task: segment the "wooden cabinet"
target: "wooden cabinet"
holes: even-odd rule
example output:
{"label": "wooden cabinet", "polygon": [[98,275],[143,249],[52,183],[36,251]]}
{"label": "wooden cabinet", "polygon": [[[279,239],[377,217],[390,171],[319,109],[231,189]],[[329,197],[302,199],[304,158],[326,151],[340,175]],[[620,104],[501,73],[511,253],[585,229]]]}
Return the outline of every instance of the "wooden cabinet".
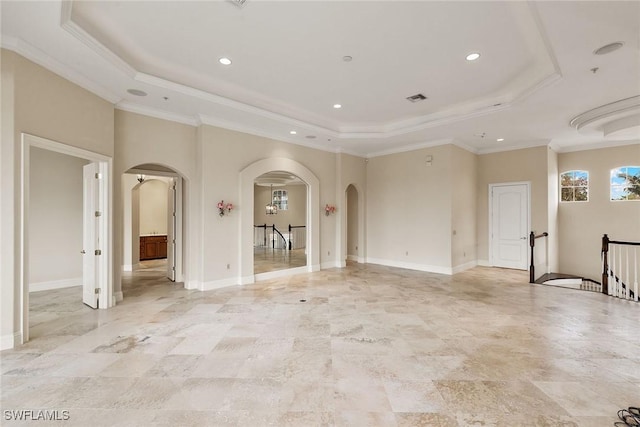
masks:
{"label": "wooden cabinet", "polygon": [[140,261],[145,260],[167,258],[167,235],[153,235],[151,236],[140,236]]}

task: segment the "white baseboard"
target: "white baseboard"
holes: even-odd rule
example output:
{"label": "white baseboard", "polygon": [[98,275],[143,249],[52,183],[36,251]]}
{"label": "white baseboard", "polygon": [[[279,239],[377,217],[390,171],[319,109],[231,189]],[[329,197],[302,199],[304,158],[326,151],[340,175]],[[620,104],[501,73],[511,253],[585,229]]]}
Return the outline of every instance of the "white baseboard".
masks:
{"label": "white baseboard", "polygon": [[240,285],[246,285],[255,283],[255,276],[253,275],[249,275],[251,276],[245,276],[240,278]]}
{"label": "white baseboard", "polygon": [[489,261],[490,260],[479,260],[481,259],[477,260],[477,265],[479,266],[490,267],[491,265]]}
{"label": "white baseboard", "polygon": [[478,264],[478,262],[474,260],[457,266],[453,268],[453,274],[456,274],[469,269],[476,267]]}
{"label": "white baseboard", "polygon": [[200,281],[190,280],[189,281],[185,281],[184,284],[185,289],[189,290],[200,289]]}
{"label": "white baseboard", "polygon": [[0,338],[0,350],[6,350],[11,349],[21,344],[22,341],[20,332],[16,332],[16,333],[4,335]]}
{"label": "white baseboard", "polygon": [[114,292],[114,297],[116,302],[124,301],[123,300],[123,292],[121,291],[117,292]]}
{"label": "white baseboard", "polygon": [[124,272],[129,272],[133,271],[133,265],[129,265],[130,264],[126,265],[123,265],[122,268]]}
{"label": "white baseboard", "polygon": [[255,281],[271,280],[272,279],[290,276],[298,274],[310,273],[310,270],[308,266],[304,266],[300,267],[288,269],[269,272],[261,273],[255,275]]}
{"label": "white baseboard", "polygon": [[206,291],[218,289],[231,286],[235,286],[239,284],[237,277],[228,278],[206,282],[202,282],[198,289],[202,291]]}
{"label": "white baseboard", "polygon": [[348,255],[347,258],[347,260],[352,261],[359,263],[365,263],[366,261],[367,260],[363,257],[362,257],[355,255]]}
{"label": "white baseboard", "polygon": [[33,283],[29,284],[29,292],[34,292],[48,290],[58,289],[77,286],[82,286],[83,281],[82,276],[78,278],[74,278],[43,282]]}
{"label": "white baseboard", "polygon": [[393,267],[429,272],[448,275],[453,275],[452,268],[448,267],[428,265],[391,260],[387,260],[367,257],[366,262],[369,263]]}
{"label": "white baseboard", "polygon": [[341,268],[344,267],[340,261],[334,260],[336,261],[326,261],[321,263],[320,268],[321,269],[337,268]]}

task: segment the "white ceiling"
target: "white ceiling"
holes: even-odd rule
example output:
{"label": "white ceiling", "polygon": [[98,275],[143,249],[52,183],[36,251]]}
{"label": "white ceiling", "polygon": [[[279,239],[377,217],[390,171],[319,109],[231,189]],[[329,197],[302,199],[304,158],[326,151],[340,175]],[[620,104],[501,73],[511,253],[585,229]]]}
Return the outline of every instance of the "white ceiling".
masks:
{"label": "white ceiling", "polygon": [[[229,1],[102,1],[46,2],[2,1],[2,46],[15,51],[90,90],[123,109],[195,125],[205,123],[328,150],[371,156],[452,141],[478,153],[551,143],[559,151],[618,144],[640,139],[635,114],[640,120],[640,2],[595,1],[591,2],[283,1],[247,0],[242,9]],[[615,41],[625,42],[623,48],[606,55],[594,55],[593,50]],[[413,104],[404,98],[421,92],[429,99]],[[585,116],[590,110],[625,99],[623,107],[599,109]],[[127,93],[127,89],[141,89],[149,94],[140,98]],[[231,66],[222,66],[217,60],[224,56],[234,60]],[[472,63],[464,59],[472,51],[482,55]],[[592,118],[572,125],[571,120],[581,115]],[[354,60],[343,62],[345,54]],[[624,108],[624,121],[618,113]],[[344,106],[334,110],[335,102]]]}

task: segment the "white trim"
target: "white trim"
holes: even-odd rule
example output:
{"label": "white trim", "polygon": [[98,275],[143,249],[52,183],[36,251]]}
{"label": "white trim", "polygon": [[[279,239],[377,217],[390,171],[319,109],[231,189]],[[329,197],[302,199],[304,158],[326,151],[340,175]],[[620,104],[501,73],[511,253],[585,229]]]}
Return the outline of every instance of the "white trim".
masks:
{"label": "white trim", "polygon": [[595,146],[594,143],[580,144],[573,145],[564,147],[559,145],[556,143],[552,143],[551,145],[554,150],[559,153],[564,153],[580,151],[594,150],[601,149],[610,148],[629,145],[637,145],[639,140],[630,140],[628,141],[598,141]]}
{"label": "white trim", "polygon": [[114,292],[114,298],[116,302],[124,301],[123,300],[123,292],[121,291],[117,291],[119,292]]}
{"label": "white trim", "polygon": [[240,285],[244,285],[251,284],[255,283],[255,276],[253,275],[250,276],[240,277],[239,282],[240,280]]}
{"label": "white trim", "polygon": [[116,103],[115,109],[160,119],[179,123],[195,127],[199,126],[198,120],[188,115],[169,112],[150,107],[137,104],[126,100]]}
{"label": "white trim", "polygon": [[230,277],[232,278],[228,278],[211,281],[205,282],[201,282],[198,290],[202,291],[206,291],[218,289],[226,287],[234,286],[238,286],[238,279],[234,277]]}
{"label": "white trim", "polygon": [[262,281],[291,276],[301,274],[309,273],[310,271],[309,266],[302,266],[304,267],[299,267],[288,269],[255,274],[255,281]]}
{"label": "white trim", "polygon": [[21,168],[20,207],[21,227],[19,235],[19,250],[20,258],[19,281],[20,303],[19,309],[21,342],[29,341],[29,265],[28,261],[29,192],[30,158],[30,148],[35,147],[50,151],[81,158],[98,163],[100,173],[106,178],[101,184],[103,188],[103,198],[100,205],[104,207],[103,211],[104,225],[99,232],[99,238],[102,243],[104,257],[100,259],[100,268],[101,282],[106,284],[101,289],[99,301],[101,309],[109,308],[114,304],[113,289],[113,184],[113,166],[111,157],[23,132],[21,136]]}
{"label": "white trim", "polygon": [[11,349],[21,344],[22,342],[21,334],[17,331],[16,333],[4,335],[0,338],[0,350],[6,350]]}
{"label": "white trim", "polygon": [[325,261],[321,263],[320,267],[321,269],[340,268],[344,267],[344,261],[341,262],[337,260],[333,260],[329,261]]}
{"label": "white trim", "polygon": [[196,290],[200,289],[201,285],[200,286],[200,281],[194,280],[187,280],[189,281],[185,281],[184,284],[185,289],[190,290]]}
{"label": "white trim", "polygon": [[475,267],[478,265],[478,261],[474,260],[454,267],[452,270],[452,273],[455,274],[462,272]]}
{"label": "white trim", "polygon": [[544,146],[549,146],[549,140],[544,140],[542,141],[532,141],[523,143],[518,145],[504,146],[500,146],[478,149],[476,154],[480,155],[497,153],[500,152],[514,151],[529,148]]}
{"label": "white trim", "polygon": [[454,273],[450,267],[436,266],[391,260],[387,260],[367,257],[366,262],[368,263],[413,270],[429,272],[440,274],[448,275],[452,275]]}
{"label": "white trim", "polygon": [[122,271],[127,272],[132,272],[133,270],[133,265],[129,264],[127,264],[122,266]]}
{"label": "white trim", "polygon": [[[495,266],[493,258],[493,223],[492,219],[493,211],[493,188],[497,187],[525,185],[527,190],[527,233],[527,238],[529,232],[531,229],[531,214],[532,210],[531,201],[531,181],[519,181],[516,182],[492,183],[488,184],[488,220],[489,224],[488,231],[488,244],[489,266],[493,267]],[[523,270],[527,270],[529,267],[529,256],[527,253],[527,260],[525,260],[525,265]]]}
{"label": "white trim", "polygon": [[77,278],[65,279],[51,281],[32,283],[29,286],[29,293],[34,292],[72,287],[78,286],[82,286],[83,280],[82,276]]}
{"label": "white trim", "polygon": [[429,141],[388,149],[382,150],[375,152],[367,154],[365,158],[372,158],[405,152],[414,151],[419,149],[445,145],[454,143],[452,139],[446,138],[448,139],[441,139],[433,141]]}
{"label": "white trim", "polygon": [[480,266],[486,267],[490,267],[491,265],[489,261],[490,260],[484,260],[481,259],[477,260],[477,265]]}
{"label": "white trim", "polygon": [[356,255],[347,255],[347,260],[349,261],[360,262],[361,257],[360,257]]}

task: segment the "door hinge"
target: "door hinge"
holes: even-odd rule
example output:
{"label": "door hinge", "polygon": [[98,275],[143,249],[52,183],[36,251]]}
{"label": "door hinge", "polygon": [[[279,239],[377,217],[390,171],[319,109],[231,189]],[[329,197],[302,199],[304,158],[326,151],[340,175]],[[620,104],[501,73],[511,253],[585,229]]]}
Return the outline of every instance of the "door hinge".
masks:
{"label": "door hinge", "polygon": [[95,179],[102,179],[102,174],[100,173],[95,173]]}
{"label": "door hinge", "polygon": [[99,217],[101,216],[101,212],[99,211],[95,211],[95,217]]}
{"label": "door hinge", "polygon": [[96,248],[95,252],[94,252],[96,256],[100,255],[102,254],[101,250],[97,249]]}
{"label": "door hinge", "polygon": [[100,288],[95,288],[94,291],[95,294],[99,294],[100,292]]}

